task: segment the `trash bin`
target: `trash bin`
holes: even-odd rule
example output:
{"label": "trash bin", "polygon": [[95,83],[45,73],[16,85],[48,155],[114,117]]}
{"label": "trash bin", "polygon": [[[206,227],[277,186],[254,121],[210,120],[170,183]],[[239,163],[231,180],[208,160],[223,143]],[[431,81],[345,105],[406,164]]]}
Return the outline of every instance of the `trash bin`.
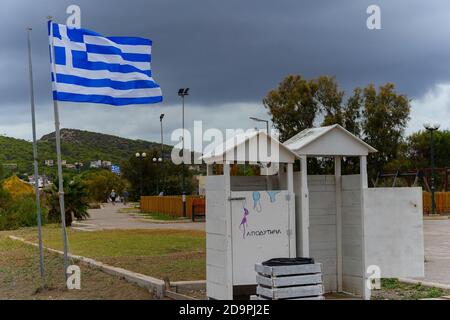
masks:
{"label": "trash bin", "polygon": [[263,267],[264,266],[280,266],[297,265],[310,264],[314,264],[314,259],[312,258],[308,258],[298,257],[296,258],[276,258],[272,259],[262,262]]}
{"label": "trash bin", "polygon": [[322,300],[324,291],[322,271],[322,264],[316,263],[313,258],[276,258],[255,265],[257,288],[257,295],[256,299],[261,300]]}

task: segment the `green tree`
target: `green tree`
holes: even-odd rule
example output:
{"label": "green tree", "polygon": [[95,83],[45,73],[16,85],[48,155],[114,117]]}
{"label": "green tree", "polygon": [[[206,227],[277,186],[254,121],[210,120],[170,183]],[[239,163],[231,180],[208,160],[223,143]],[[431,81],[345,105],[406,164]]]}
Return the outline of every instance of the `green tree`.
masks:
{"label": "green tree", "polygon": [[280,132],[280,140],[285,141],[297,133],[307,128],[314,127],[315,122],[322,118],[321,125],[326,126],[335,124],[339,124],[349,129],[349,131],[359,133],[360,129],[358,121],[360,116],[361,102],[361,89],[355,89],[354,95],[344,104],[345,91],[340,89],[335,77],[325,76],[321,76],[315,79],[308,80],[304,79],[299,75],[292,75],[287,77],[279,84],[278,88],[270,91],[263,100],[264,105],[268,111],[275,128]]}
{"label": "green tree", "polygon": [[[408,164],[407,165],[408,169],[414,169],[427,168],[431,167],[431,146],[430,133],[424,130],[411,134],[406,140],[405,149],[405,155],[408,160]],[[450,131],[448,130],[434,132],[435,165],[442,168],[450,166]]]}
{"label": "green tree", "polygon": [[80,179],[82,179],[86,184],[88,193],[88,197],[89,201],[94,202],[105,202],[108,198],[113,188],[120,196],[122,194],[123,190],[127,188],[127,181],[123,179],[114,173],[108,170],[100,169],[96,170],[88,171],[80,175]]}
{"label": "green tree", "polygon": [[[158,190],[163,191],[167,195],[179,195],[183,192],[182,183],[182,166],[173,164],[173,162],[167,159],[161,163],[156,163],[151,159],[159,157],[159,149],[152,149],[146,152],[146,159],[138,158],[131,156],[128,161],[124,161],[121,166],[122,170],[122,176],[131,184],[130,195],[133,199],[137,199],[140,193],[141,183],[142,185],[142,195],[156,195]],[[192,172],[187,165],[185,170],[186,182],[186,192],[189,194],[193,192],[195,185],[192,176]]]}
{"label": "green tree", "polygon": [[323,120],[322,125],[325,126],[336,124],[344,125],[344,114],[343,105],[342,105],[345,92],[339,89],[336,79],[333,77],[325,76],[321,76],[316,79],[310,80],[310,83],[313,88],[315,100],[319,103],[320,107],[319,111],[323,114]]}
{"label": "green tree", "polygon": [[318,84],[314,84],[298,75],[289,75],[279,85],[277,89],[270,91],[263,100],[263,104],[269,113],[274,126],[280,133],[280,140],[285,141],[297,133],[305,129],[313,126],[315,118],[319,108],[318,103],[315,99],[315,92]]}
{"label": "green tree", "polygon": [[[88,208],[89,208],[88,203],[87,188],[85,183],[77,177],[72,180],[70,180],[65,176],[63,185],[64,189],[65,212],[66,226],[71,226],[73,221],[73,217],[77,220],[85,219],[89,217]],[[48,210],[48,217],[50,221],[56,222],[60,222],[61,212],[60,207],[58,187],[58,182],[57,179],[50,189],[46,190],[46,195]]]}
{"label": "green tree", "polygon": [[[321,76],[315,79],[307,80],[298,75],[290,75],[285,78],[276,89],[269,92],[263,102],[270,115],[275,127],[280,133],[280,140],[284,141],[306,128],[310,128],[322,118],[321,125],[326,126],[334,124],[339,124],[377,149],[379,153],[371,154],[368,160],[369,164],[369,172],[372,178],[389,163],[400,156],[404,132],[409,119],[410,107],[408,99],[405,95],[397,93],[393,84],[389,83],[381,86],[377,89],[371,84],[364,88],[355,88],[347,98],[344,91],[340,89],[335,77]],[[330,166],[326,159],[319,161],[308,161],[315,171],[327,171]],[[344,172],[356,171],[359,162],[349,157],[344,163]]]}
{"label": "green tree", "polygon": [[343,113],[344,122],[343,127],[347,129],[350,132],[359,137],[361,136],[361,115],[364,98],[363,100],[362,88],[355,88],[352,95],[347,98],[345,109]]}
{"label": "green tree", "polygon": [[408,98],[404,95],[395,93],[395,84],[388,83],[388,84],[380,86],[378,92],[373,84],[369,85],[363,90],[363,104],[362,125],[363,137],[366,142],[379,151],[370,155],[368,159],[369,171],[372,178],[379,172],[391,161],[399,156],[400,148],[403,141],[403,137],[405,129],[409,120],[410,106]]}

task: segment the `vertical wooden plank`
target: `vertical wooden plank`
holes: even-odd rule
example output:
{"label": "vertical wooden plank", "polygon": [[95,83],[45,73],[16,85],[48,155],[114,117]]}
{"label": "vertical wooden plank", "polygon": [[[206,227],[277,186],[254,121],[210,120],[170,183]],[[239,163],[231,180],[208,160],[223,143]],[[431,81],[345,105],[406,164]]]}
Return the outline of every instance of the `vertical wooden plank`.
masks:
{"label": "vertical wooden plank", "polygon": [[[283,164],[285,166],[287,165],[287,187],[289,198],[289,227],[288,225],[289,233],[289,257],[296,257],[296,231],[295,208],[295,196],[294,192],[293,169],[293,163],[287,163],[289,164]],[[283,170],[282,164],[280,164],[279,172]]]}
{"label": "vertical wooden plank", "polygon": [[342,185],[341,164],[342,156],[335,156],[335,176],[336,198],[336,234],[337,262],[337,288],[338,292],[343,292],[343,276],[342,265],[343,261],[342,246]]}
{"label": "vertical wooden plank", "polygon": [[213,175],[213,166],[211,164],[207,164],[206,166],[207,170],[207,176],[209,176]]}
{"label": "vertical wooden plank", "polygon": [[225,186],[224,184],[225,192],[225,197],[226,227],[227,235],[226,233],[227,245],[227,298],[231,301],[233,298],[233,263],[232,258],[233,254],[232,249],[232,241],[231,218],[232,213],[231,210],[231,202],[228,200],[231,196],[231,191],[230,168],[230,164],[224,162],[223,167],[223,173],[225,180]]}
{"label": "vertical wooden plank", "polygon": [[361,195],[360,194],[361,201],[361,221],[362,225],[361,232],[361,247],[363,251],[362,254],[362,285],[363,299],[370,300],[371,294],[371,290],[367,287],[366,282],[367,278],[366,269],[367,268],[366,263],[366,257],[365,238],[364,233],[365,225],[364,218],[365,214],[364,209],[364,190],[368,188],[367,165],[367,156],[360,156],[360,177]]}
{"label": "vertical wooden plank", "polygon": [[301,212],[302,228],[301,232],[302,242],[302,257],[310,257],[309,246],[309,217],[310,213],[309,206],[309,194],[308,185],[307,160],[307,156],[300,156],[301,170],[301,195],[302,201],[301,199],[302,208]]}

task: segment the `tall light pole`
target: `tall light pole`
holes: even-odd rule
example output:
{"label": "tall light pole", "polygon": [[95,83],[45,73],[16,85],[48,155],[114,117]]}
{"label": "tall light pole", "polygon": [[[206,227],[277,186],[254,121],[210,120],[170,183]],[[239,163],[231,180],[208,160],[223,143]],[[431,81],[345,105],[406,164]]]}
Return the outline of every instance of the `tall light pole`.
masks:
{"label": "tall light pole", "polygon": [[160,117],[160,125],[161,141],[161,158],[164,158],[163,145],[163,119],[165,115],[163,114],[161,114]]}
{"label": "tall light pole", "polygon": [[139,163],[140,171],[140,191],[139,198],[143,197],[142,196],[143,190],[143,161],[146,159],[147,155],[145,152],[143,153],[136,153],[135,155],[138,160],[140,164]]}
{"label": "tall light pole", "polygon": [[269,120],[266,120],[254,117],[248,117],[252,120],[258,122],[265,122],[266,124],[267,135],[270,135],[269,130]]}
{"label": "tall light pole", "polygon": [[438,130],[440,128],[440,124],[438,123],[430,124],[432,123],[425,123],[424,126],[425,129],[430,132],[431,146],[430,144],[431,158],[431,184],[432,206],[432,215],[436,215],[435,194],[435,174],[434,143],[434,132]]}
{"label": "tall light pole", "polygon": [[[161,158],[156,158],[156,157],[152,159],[153,163],[157,165],[162,163],[163,159],[160,157]],[[159,195],[159,181],[160,176],[158,168],[157,169],[157,193],[155,194]]]}
{"label": "tall light pole", "polygon": [[182,127],[183,131],[182,144],[182,191],[183,213],[183,216],[186,217],[186,200],[185,179],[185,163],[184,159],[185,153],[184,155],[185,147],[185,137],[184,133],[185,125],[184,109],[185,101],[185,96],[189,96],[189,88],[180,88],[178,92],[178,97],[179,95],[182,99]]}
{"label": "tall light pole", "polygon": [[[161,113],[160,117],[160,121],[161,137],[161,164],[164,160],[164,155],[163,138],[163,119],[165,115]],[[162,172],[163,170],[162,177],[162,184],[161,188],[162,192],[164,192],[165,184],[165,177],[164,166],[162,166]]]}

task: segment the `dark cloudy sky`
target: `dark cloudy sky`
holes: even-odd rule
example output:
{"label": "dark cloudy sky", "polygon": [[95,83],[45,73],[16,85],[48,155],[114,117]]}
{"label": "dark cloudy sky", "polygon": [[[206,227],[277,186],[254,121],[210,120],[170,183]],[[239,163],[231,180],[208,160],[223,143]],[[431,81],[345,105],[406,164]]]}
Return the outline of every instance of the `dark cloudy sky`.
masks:
{"label": "dark cloudy sky", "polygon": [[[450,107],[450,2],[446,0],[341,0],[337,1],[313,0],[220,0],[94,0],[86,1],[38,0],[0,0],[0,133],[30,140],[29,94],[25,27],[33,27],[33,54],[38,124],[38,135],[53,131],[53,121],[46,27],[46,17],[50,15],[59,23],[65,23],[67,5],[78,4],[82,11],[82,27],[110,36],[141,36],[153,39],[153,71],[155,80],[161,85],[165,101],[160,105],[116,108],[104,106],[61,104],[61,127],[77,128],[149,140],[159,140],[159,113],[165,113],[166,142],[171,131],[181,125],[181,110],[177,91],[179,87],[191,87],[191,94],[186,101],[186,120],[188,128],[194,120],[203,120],[206,127],[229,128],[250,128],[256,126],[247,117],[252,116],[268,117],[261,101],[267,91],[277,86],[285,75],[297,73],[309,78],[324,74],[336,76],[342,88],[350,92],[353,87],[374,83],[394,82],[400,91],[413,99],[413,112],[408,132],[419,129],[424,121],[440,121],[444,127],[449,128]],[[380,5],[382,30],[368,30],[366,26],[366,8],[372,4]]]}

